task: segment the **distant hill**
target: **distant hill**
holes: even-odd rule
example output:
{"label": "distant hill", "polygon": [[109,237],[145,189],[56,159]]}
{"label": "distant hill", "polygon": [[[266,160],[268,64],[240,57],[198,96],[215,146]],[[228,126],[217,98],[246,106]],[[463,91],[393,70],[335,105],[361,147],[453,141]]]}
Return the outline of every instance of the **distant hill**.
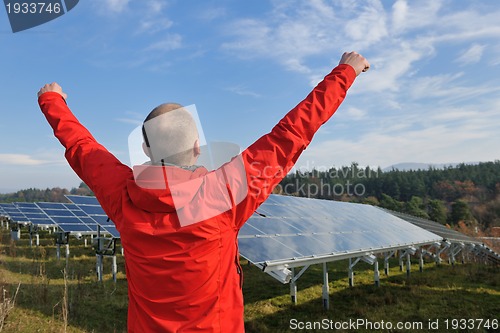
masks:
{"label": "distant hill", "polygon": [[[382,171],[387,172],[394,170],[404,171],[417,170],[427,170],[430,168],[439,169],[443,169],[449,167],[456,167],[462,163],[453,163],[441,164],[429,163],[407,162],[403,162],[405,163],[400,163],[392,165],[382,169]],[[465,165],[476,165],[480,162],[469,162]]]}

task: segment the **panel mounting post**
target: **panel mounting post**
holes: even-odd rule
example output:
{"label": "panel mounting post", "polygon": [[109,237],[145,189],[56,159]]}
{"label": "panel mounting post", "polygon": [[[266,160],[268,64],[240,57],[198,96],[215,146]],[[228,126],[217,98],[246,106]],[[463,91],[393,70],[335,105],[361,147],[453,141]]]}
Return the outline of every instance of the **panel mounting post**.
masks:
{"label": "panel mounting post", "polygon": [[403,261],[404,251],[399,251],[401,252],[399,256],[399,261],[400,271],[403,272],[403,267],[404,265]]}
{"label": "panel mounting post", "polygon": [[423,272],[424,264],[423,256],[423,252],[422,248],[420,248],[419,253],[419,268],[420,272]]}
{"label": "panel mounting post", "polygon": [[325,263],[323,263],[323,276],[324,280],[323,289],[323,305],[325,310],[328,310],[329,308],[329,288],[328,277],[327,264]]}
{"label": "panel mounting post", "polygon": [[349,258],[348,279],[349,277],[349,287],[352,287],[354,284],[354,280],[353,267],[352,260],[353,259]]}
{"label": "panel mounting post", "polygon": [[408,279],[410,277],[411,269],[411,256],[409,252],[406,252],[406,270]]}
{"label": "panel mounting post", "polygon": [[113,255],[112,258],[112,271],[113,279],[116,284],[117,281],[117,260],[116,255]]}
{"label": "panel mounting post", "polygon": [[295,275],[295,268],[291,268],[291,272],[290,291],[291,301],[293,304],[297,304],[297,287],[294,279]]}
{"label": "panel mounting post", "polygon": [[395,253],[395,251],[390,251],[384,258],[384,272],[387,277],[389,274],[389,258],[393,256]]}

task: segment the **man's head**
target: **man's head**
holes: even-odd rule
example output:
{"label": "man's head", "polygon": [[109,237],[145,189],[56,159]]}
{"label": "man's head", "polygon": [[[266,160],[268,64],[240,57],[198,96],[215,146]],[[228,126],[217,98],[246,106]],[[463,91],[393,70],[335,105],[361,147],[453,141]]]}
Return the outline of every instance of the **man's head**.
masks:
{"label": "man's head", "polygon": [[196,122],[191,115],[182,105],[175,103],[165,103],[153,109],[146,118],[143,124],[142,130],[144,141],[143,147],[146,154],[151,160],[152,164],[157,164],[166,163],[181,166],[189,166],[195,164],[200,153],[199,138]]}

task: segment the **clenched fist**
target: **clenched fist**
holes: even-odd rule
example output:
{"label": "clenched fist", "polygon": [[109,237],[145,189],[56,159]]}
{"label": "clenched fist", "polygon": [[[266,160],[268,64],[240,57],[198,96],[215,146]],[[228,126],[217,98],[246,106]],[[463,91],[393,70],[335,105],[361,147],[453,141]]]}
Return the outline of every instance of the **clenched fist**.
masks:
{"label": "clenched fist", "polygon": [[353,67],[356,73],[358,76],[361,72],[365,72],[369,70],[370,66],[369,62],[361,55],[355,52],[345,52],[342,56],[340,61],[339,64],[347,64]]}
{"label": "clenched fist", "polygon": [[54,83],[46,84],[38,91],[38,97],[40,97],[43,93],[50,92],[55,92],[59,94],[66,100],[67,98],[67,94],[63,92],[62,87],[58,84],[56,82],[52,82]]}

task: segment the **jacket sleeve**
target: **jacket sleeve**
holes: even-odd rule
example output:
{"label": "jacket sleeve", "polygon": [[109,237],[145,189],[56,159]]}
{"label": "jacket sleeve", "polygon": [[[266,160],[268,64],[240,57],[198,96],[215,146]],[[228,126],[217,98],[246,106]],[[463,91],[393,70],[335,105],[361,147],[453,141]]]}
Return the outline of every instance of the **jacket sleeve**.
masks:
{"label": "jacket sleeve", "polygon": [[38,102],[43,113],[53,130],[56,137],[65,148],[65,157],[74,171],[89,187],[94,193],[108,215],[112,220],[116,222],[114,218],[120,210],[121,204],[121,194],[128,178],[133,177],[131,169],[122,163],[112,154],[96,141],[90,133],[77,119],[68,107],[62,96],[54,92],[46,92],[39,97]]}
{"label": "jacket sleeve", "polygon": [[307,97],[281,119],[271,132],[263,136],[241,153],[247,178],[248,193],[246,197],[236,209],[236,226],[240,228],[264,200],[265,201],[272,191],[287,174],[296,162],[300,155],[310,143],[315,133],[336,111],[344,99],[347,91],[355,80],[356,74],[352,67],[344,64],[338,66],[319,83]]}

